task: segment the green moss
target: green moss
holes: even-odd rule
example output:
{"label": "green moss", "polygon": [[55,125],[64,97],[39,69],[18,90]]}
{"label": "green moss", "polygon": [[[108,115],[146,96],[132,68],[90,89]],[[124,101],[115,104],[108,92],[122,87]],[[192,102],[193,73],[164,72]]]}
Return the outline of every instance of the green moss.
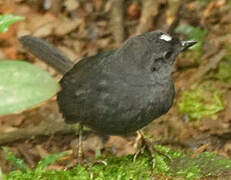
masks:
{"label": "green moss", "polygon": [[40,179],[47,180],[58,180],[62,179],[69,180],[70,179],[88,180],[92,177],[96,180],[108,180],[106,179],[115,180],[132,179],[137,180],[142,179],[147,180],[150,178],[151,170],[151,165],[150,167],[151,160],[149,155],[145,154],[134,162],[132,160],[132,156],[128,156],[119,158],[109,158],[105,159],[107,166],[100,164],[90,166],[87,168],[79,165],[72,170],[62,171],[49,170],[41,169],[29,170],[25,172],[19,171],[13,171],[7,175],[7,180],[25,180],[29,179],[40,180]]}
{"label": "green moss", "polygon": [[179,109],[180,113],[188,116],[191,120],[195,120],[200,119],[204,117],[208,117],[216,118],[216,113],[223,110],[224,108],[224,103],[222,99],[222,95],[221,91],[215,89],[211,84],[207,83],[208,84],[200,85],[201,86],[197,85],[190,90],[184,91],[181,98],[181,102],[179,104]]}
{"label": "green moss", "polygon": [[224,157],[211,152],[204,152],[194,158],[190,155],[189,155],[176,159],[170,165],[172,172],[172,174],[184,177],[187,179],[197,179],[203,177],[211,176],[215,176],[219,177],[220,176],[225,175],[226,172],[231,170],[231,160],[229,160]]}
{"label": "green moss", "polygon": [[[9,174],[4,176],[4,180],[28,180],[32,179],[37,180],[58,180],[62,179],[69,180],[75,179],[84,180],[88,180],[92,179],[97,180],[108,180],[106,179],[115,180],[138,180],[140,179],[145,180],[149,180],[151,175],[151,156],[147,153],[143,153],[134,163],[132,160],[133,156],[126,156],[118,158],[116,157],[104,158],[108,165],[99,164],[88,166],[88,168],[79,165],[73,169],[60,171],[42,169],[40,168],[36,168],[33,170],[28,170],[24,172],[19,170],[13,171]],[[156,146],[157,149],[163,153],[168,155],[170,159],[163,155],[158,153],[157,152],[155,157],[156,165],[154,175],[157,176],[161,174],[165,177],[176,177],[183,178],[188,180],[197,179],[202,177],[211,176],[221,176],[228,171],[231,171],[231,161],[222,156],[220,156],[210,152],[201,153],[201,154],[194,158],[193,158],[191,154],[185,154],[181,152],[172,150],[162,146]]]}
{"label": "green moss", "polygon": [[229,82],[230,84],[231,80],[231,55],[227,55],[223,60],[223,61],[220,62],[218,66],[218,71],[215,76],[218,79],[224,82]]}
{"label": "green moss", "polygon": [[[181,177],[184,179],[189,180],[198,179],[203,177],[214,176],[221,177],[227,173],[229,171],[231,171],[231,160],[227,159],[223,156],[217,155],[215,153],[211,152],[206,152],[202,153],[195,157],[193,157],[191,153],[185,154],[179,151],[174,151],[170,149],[166,148],[162,146],[157,146],[158,150],[159,150],[164,153],[171,157],[171,161],[166,157],[162,155],[156,155],[156,168],[155,170],[156,174],[162,173],[170,177]],[[159,162],[158,159],[163,159]],[[157,167],[162,167],[160,168]]]}
{"label": "green moss", "polygon": [[136,180],[141,179],[149,179],[149,178],[151,174],[151,170],[150,166],[151,162],[150,156],[148,154],[144,154],[143,156],[137,159],[137,161],[133,162],[132,161],[133,156],[129,156],[118,158],[109,158],[106,160],[108,165],[107,166],[103,165],[97,166],[92,166],[92,167],[88,169],[92,172],[93,172],[95,178],[100,180],[103,179],[107,179],[109,178],[113,180],[122,179],[132,179]]}
{"label": "green moss", "polygon": [[[168,174],[168,173],[170,170],[169,164],[171,161],[180,157],[184,157],[185,156],[182,152],[176,151],[174,151],[168,148],[161,146],[155,146],[157,150],[163,153],[163,155],[156,153],[155,156],[156,165],[155,168],[155,173],[158,174]],[[166,156],[164,156],[164,154],[168,155],[168,157]]]}
{"label": "green moss", "polygon": [[[133,157],[131,155],[118,158],[119,157],[104,157],[103,159],[108,165],[100,164],[90,165],[86,167],[79,165],[74,168],[70,170],[66,170],[59,171],[36,168],[33,170],[28,170],[24,172],[19,170],[13,171],[9,174],[4,177],[5,180],[28,180],[32,179],[37,180],[61,180],[59,179],[71,180],[75,179],[82,180],[88,180],[92,179],[97,180],[141,180],[149,180],[151,175],[151,156],[146,152],[138,157],[135,162],[132,161]],[[179,151],[172,150],[168,148],[161,146],[155,146],[159,151],[170,156],[168,158],[162,154],[157,153],[155,154],[156,166],[154,172],[154,176],[159,176],[167,178],[176,178],[174,177],[183,178],[189,180],[197,179],[202,177],[213,176],[221,176],[231,170],[231,161],[222,156],[217,155],[213,153],[209,152],[202,153],[196,157],[193,158],[191,154],[185,154]]]}

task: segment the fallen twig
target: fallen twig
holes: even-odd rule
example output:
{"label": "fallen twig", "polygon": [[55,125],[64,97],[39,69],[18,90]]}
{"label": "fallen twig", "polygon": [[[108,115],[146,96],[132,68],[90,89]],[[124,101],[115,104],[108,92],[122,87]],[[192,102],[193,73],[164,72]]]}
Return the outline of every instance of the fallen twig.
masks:
{"label": "fallen twig", "polygon": [[13,142],[18,140],[27,139],[33,138],[39,136],[44,136],[42,135],[49,136],[55,134],[68,134],[75,133],[76,131],[76,127],[73,125],[69,125],[61,121],[53,120],[54,121],[50,121],[46,120],[48,121],[42,121],[38,126],[34,127],[30,127],[17,129],[10,132],[0,132],[1,133],[0,140],[0,145]]}

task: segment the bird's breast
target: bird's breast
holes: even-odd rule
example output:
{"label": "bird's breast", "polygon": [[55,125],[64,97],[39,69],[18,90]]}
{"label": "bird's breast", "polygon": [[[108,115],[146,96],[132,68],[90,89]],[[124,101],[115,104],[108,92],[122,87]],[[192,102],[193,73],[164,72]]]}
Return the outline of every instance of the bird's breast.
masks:
{"label": "bird's breast", "polygon": [[101,130],[108,134],[126,134],[137,130],[143,127],[152,121],[156,118],[166,113],[172,105],[175,93],[174,88],[173,82],[171,80],[167,82],[163,82],[159,84],[148,84],[150,85],[125,83],[126,82],[118,80],[111,83],[114,81],[106,82],[108,81],[101,82],[100,89],[98,89],[98,93],[99,92],[94,101],[94,105],[95,109],[94,114],[91,115],[95,117],[95,122],[91,120],[86,123],[94,128],[97,127],[96,130]]}

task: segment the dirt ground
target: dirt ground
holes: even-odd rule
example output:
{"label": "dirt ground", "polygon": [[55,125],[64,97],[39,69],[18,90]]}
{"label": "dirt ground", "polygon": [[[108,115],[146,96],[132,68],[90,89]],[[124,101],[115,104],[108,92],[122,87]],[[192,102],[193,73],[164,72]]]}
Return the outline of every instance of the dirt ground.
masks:
{"label": "dirt ground", "polygon": [[[85,57],[93,55],[101,51],[120,47],[127,38],[149,31],[160,29],[173,34],[179,26],[186,24],[203,29],[207,33],[201,46],[202,50],[199,55],[191,54],[179,56],[173,74],[176,87],[176,97],[174,105],[169,112],[144,128],[144,133],[158,143],[189,151],[201,151],[210,150],[229,157],[231,156],[231,88],[230,80],[219,82],[214,76],[221,62],[226,58],[230,57],[229,52],[231,45],[231,3],[227,0],[186,1],[148,0],[144,1],[138,0],[13,0],[0,0],[0,14],[14,14],[24,16],[26,19],[13,25],[8,32],[0,34],[0,60],[9,59],[25,60],[48,71],[58,80],[62,77],[52,69],[34,57],[22,48],[18,41],[18,37],[29,34],[46,39],[67,54],[73,61],[77,62]],[[0,146],[6,146],[31,167],[35,167],[38,161],[49,154],[62,151],[72,152],[77,143],[75,127],[65,126],[61,129],[59,125],[64,125],[63,120],[54,97],[38,107],[18,114],[0,117]],[[183,92],[192,88],[196,82],[211,82],[216,90],[221,90],[225,108],[214,116],[206,116],[198,120],[190,120],[186,114],[180,113],[179,108]],[[84,154],[87,159],[93,159],[97,153],[119,156],[134,153],[136,149],[134,146],[136,134],[125,137],[114,136],[106,137],[87,129],[84,133]],[[4,173],[10,172],[13,167],[5,158],[4,152],[0,149],[0,166]],[[75,162],[75,157],[70,154],[64,164],[50,167],[56,169],[63,169]],[[181,33],[177,35],[184,39],[189,38]]]}

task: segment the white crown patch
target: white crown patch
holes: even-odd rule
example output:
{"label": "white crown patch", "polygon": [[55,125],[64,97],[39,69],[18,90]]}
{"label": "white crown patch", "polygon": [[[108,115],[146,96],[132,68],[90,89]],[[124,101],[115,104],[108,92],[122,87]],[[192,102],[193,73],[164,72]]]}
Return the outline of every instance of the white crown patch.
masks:
{"label": "white crown patch", "polygon": [[172,40],[172,37],[166,34],[163,34],[158,38],[168,42]]}

